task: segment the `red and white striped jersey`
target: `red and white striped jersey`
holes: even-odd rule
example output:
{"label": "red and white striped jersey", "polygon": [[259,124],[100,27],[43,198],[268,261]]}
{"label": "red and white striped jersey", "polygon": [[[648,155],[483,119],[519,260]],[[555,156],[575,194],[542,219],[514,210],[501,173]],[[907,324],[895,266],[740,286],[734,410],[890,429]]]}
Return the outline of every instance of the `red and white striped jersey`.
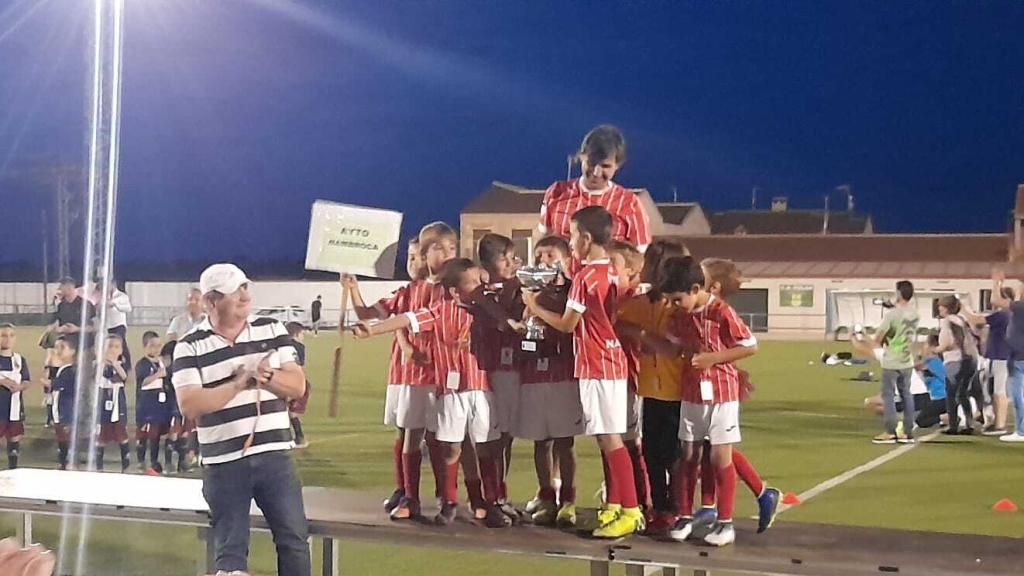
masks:
{"label": "red and white striped jersey", "polygon": [[[545,334],[545,339],[536,343],[537,352],[521,352],[519,359],[521,384],[555,383],[575,381],[575,363],[573,351],[573,336],[548,328]],[[564,310],[568,299],[569,285],[550,284],[542,288],[538,296],[538,304],[548,310]]]}
{"label": "red and white striped jersey", "polygon": [[608,259],[591,261],[577,273],[572,282],[566,307],[581,314],[581,319],[574,332],[575,375],[578,379],[625,380],[628,375],[626,357],[614,329],[618,297],[617,274]]}
{"label": "red and white striped jersey", "polygon": [[649,222],[637,196],[620,185],[613,183],[605,192],[595,193],[584,190],[580,179],[557,182],[551,185],[546,192],[542,204],[539,229],[544,234],[550,234],[568,239],[570,235],[570,224],[572,216],[582,208],[598,205],[603,207],[611,214],[613,221],[612,239],[629,242],[642,249],[652,242]]}
{"label": "red and white striped jersey", "polygon": [[412,333],[430,337],[432,342],[432,356],[435,374],[437,396],[472,390],[490,390],[487,373],[480,368],[476,358],[471,351],[471,336],[473,324],[473,317],[468,310],[451,299],[443,299],[427,308],[406,314],[410,320]]}
{"label": "red and white striped jersey", "polygon": [[[402,364],[401,383],[413,386],[438,386],[438,382],[433,360],[433,337],[429,334],[422,333],[418,334],[410,333],[409,338],[410,343],[415,351],[420,352],[426,356],[426,362],[422,363],[410,360]],[[407,313],[431,307],[434,303],[443,300],[443,287],[439,283],[426,279],[410,282],[406,308],[399,313]]]}
{"label": "red and white striped jersey", "polygon": [[[409,311],[408,304],[411,285],[406,285],[394,291],[391,295],[378,301],[374,306],[387,317],[403,314]],[[388,385],[408,385],[409,383],[403,380],[406,376],[403,372],[405,365],[403,352],[396,337],[393,342],[389,366]]]}
{"label": "red and white striped jersey", "polygon": [[[756,346],[757,342],[751,331],[727,303],[713,297],[703,308],[688,313],[681,310],[674,315],[669,331],[669,337],[681,344],[686,355],[702,352],[718,352],[735,348]],[[740,400],[740,379],[735,363],[718,364],[703,372],[686,365],[683,372],[682,400],[690,403],[718,404]],[[701,381],[710,381],[713,398],[703,398],[701,390]]]}

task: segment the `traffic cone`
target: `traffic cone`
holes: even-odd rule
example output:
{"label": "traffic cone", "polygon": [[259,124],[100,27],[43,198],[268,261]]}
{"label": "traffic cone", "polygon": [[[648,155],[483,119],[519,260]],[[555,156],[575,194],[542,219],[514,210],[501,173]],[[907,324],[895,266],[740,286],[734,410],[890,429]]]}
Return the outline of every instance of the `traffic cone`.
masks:
{"label": "traffic cone", "polygon": [[1003,499],[993,504],[992,510],[996,512],[1017,512],[1018,508],[1011,500],[1007,499]]}
{"label": "traffic cone", "polygon": [[783,495],[782,503],[790,506],[794,506],[798,505],[802,502],[794,492],[788,492]]}

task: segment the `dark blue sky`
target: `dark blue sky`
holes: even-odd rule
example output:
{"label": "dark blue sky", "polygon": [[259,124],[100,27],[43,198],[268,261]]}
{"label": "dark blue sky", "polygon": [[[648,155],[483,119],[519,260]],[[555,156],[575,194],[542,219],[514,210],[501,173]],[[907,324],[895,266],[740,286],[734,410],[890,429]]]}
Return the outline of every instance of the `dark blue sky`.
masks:
{"label": "dark blue sky", "polygon": [[[433,218],[456,222],[459,209],[494,179],[540,188],[565,175],[565,156],[592,125],[608,121],[624,129],[631,155],[618,180],[669,200],[673,184],[682,199],[700,201],[709,211],[749,206],[751,186],[790,197],[791,207],[820,207],[824,193],[843,183],[853,184],[858,207],[873,214],[878,228],[890,231],[1003,231],[1017,183],[1024,180],[1024,5],[1019,2],[559,2],[549,1],[337,2],[161,0],[128,2],[117,256],[127,260],[213,260],[239,256],[302,259],[310,204],[318,198],[404,210],[408,232]],[[40,239],[36,216],[51,192],[24,174],[38,165],[82,163],[84,156],[89,14],[82,1],[8,0],[0,4],[0,201],[8,215],[0,233],[0,261],[33,260]]]}

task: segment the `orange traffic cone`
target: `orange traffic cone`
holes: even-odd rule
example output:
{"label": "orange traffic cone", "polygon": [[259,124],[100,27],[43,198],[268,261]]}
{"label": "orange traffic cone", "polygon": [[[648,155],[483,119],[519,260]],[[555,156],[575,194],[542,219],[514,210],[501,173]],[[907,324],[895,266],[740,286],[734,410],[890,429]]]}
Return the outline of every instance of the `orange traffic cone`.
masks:
{"label": "orange traffic cone", "polygon": [[801,501],[795,493],[791,492],[788,492],[783,495],[782,503],[791,506],[800,505]]}
{"label": "orange traffic cone", "polygon": [[1003,499],[993,504],[992,510],[996,512],[1018,512],[1018,508],[1011,500],[1007,499]]}

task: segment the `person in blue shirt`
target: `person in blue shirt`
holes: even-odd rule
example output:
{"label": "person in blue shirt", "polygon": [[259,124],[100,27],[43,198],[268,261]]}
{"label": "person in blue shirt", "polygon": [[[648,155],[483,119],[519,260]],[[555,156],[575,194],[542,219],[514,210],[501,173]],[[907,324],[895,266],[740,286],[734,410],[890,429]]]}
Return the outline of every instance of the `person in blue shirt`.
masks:
{"label": "person in blue shirt", "polygon": [[[925,380],[928,391],[929,401],[924,403],[917,415],[915,422],[919,428],[929,428],[945,421],[942,416],[946,414],[946,373],[942,358],[930,351],[916,367]],[[931,334],[928,341],[928,349],[932,350],[938,346],[938,335]]]}

